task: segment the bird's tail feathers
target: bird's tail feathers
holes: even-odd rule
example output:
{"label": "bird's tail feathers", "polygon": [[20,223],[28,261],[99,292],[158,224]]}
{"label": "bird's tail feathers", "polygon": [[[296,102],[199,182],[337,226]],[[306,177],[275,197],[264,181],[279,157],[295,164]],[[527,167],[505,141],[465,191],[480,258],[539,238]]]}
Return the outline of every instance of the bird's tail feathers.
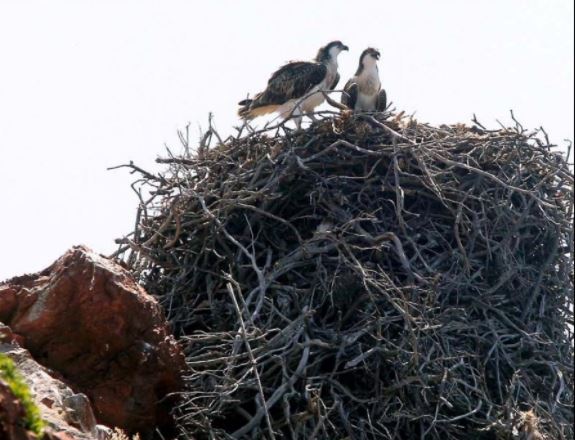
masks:
{"label": "bird's tail feathers", "polygon": [[253,103],[253,99],[244,99],[237,104],[241,106],[242,106],[238,111],[238,115],[242,118],[247,120],[252,119],[249,116],[251,104]]}
{"label": "bird's tail feathers", "polygon": [[279,106],[277,105],[258,105],[257,96],[253,99],[245,99],[239,102],[238,105],[243,106],[238,110],[238,114],[242,119],[249,120],[253,119],[259,116],[267,114],[276,111]]}
{"label": "bird's tail feathers", "polygon": [[279,105],[269,105],[265,106],[259,107],[254,108],[244,107],[239,110],[238,113],[241,118],[247,120],[251,120],[257,117],[277,111]]}

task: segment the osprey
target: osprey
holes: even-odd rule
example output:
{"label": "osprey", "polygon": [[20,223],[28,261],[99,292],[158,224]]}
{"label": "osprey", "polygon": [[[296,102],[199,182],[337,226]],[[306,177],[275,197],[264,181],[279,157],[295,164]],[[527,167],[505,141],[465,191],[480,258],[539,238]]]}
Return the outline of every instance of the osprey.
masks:
{"label": "osprey", "polygon": [[348,47],[340,41],[334,41],[319,49],[314,61],[309,62],[299,61],[290,62],[277,70],[271,77],[265,90],[257,95],[252,99],[246,99],[240,102],[241,107],[238,113],[240,117],[246,120],[250,120],[261,115],[276,112],[286,120],[293,115],[299,128],[301,124],[302,114],[309,114],[324,101],[323,91],[333,90],[339,81],[337,57],[341,51],[347,51]]}
{"label": "osprey", "polygon": [[387,105],[387,99],[385,90],[381,88],[377,64],[381,54],[375,49],[371,48],[367,48],[360,56],[359,66],[355,74],[345,85],[341,100],[344,105],[357,112],[384,111]]}

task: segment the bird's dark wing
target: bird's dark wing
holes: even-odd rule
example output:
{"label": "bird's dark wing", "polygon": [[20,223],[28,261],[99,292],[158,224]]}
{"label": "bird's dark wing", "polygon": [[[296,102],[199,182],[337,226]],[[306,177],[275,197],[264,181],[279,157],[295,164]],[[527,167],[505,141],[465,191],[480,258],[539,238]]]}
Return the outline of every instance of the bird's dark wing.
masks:
{"label": "bird's dark wing", "polygon": [[381,89],[378,94],[376,106],[376,111],[381,112],[385,111],[387,107],[387,95],[385,90]]}
{"label": "bird's dark wing", "polygon": [[269,80],[267,88],[257,99],[258,106],[279,104],[283,104],[291,99],[297,99],[306,95],[313,87],[321,82],[325,77],[327,73],[327,67],[321,63],[307,62],[292,62],[283,66],[274,73]]}
{"label": "bird's dark wing", "polygon": [[353,82],[353,79],[351,79],[344,85],[344,92],[341,97],[341,102],[349,108],[353,110],[355,106],[357,99],[358,91],[358,87],[357,83]]}

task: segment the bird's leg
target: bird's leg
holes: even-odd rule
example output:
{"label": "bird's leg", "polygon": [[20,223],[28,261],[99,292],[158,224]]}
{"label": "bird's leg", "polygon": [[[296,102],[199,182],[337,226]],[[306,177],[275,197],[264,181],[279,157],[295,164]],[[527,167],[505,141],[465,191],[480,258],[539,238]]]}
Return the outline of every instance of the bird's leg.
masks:
{"label": "bird's leg", "polygon": [[302,112],[298,105],[293,111],[292,116],[294,120],[297,130],[301,130],[301,126],[303,117],[302,116]]}
{"label": "bird's leg", "polygon": [[319,120],[313,112],[309,113],[307,113],[307,115],[313,122],[317,122]]}
{"label": "bird's leg", "polygon": [[294,121],[296,125],[297,130],[301,130],[301,126],[303,117],[301,115],[299,116],[294,117]]}

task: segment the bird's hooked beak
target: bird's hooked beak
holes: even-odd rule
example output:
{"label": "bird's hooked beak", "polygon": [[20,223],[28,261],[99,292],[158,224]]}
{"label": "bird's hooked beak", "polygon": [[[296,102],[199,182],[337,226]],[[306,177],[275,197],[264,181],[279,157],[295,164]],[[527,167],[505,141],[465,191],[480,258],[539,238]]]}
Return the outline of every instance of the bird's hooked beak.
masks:
{"label": "bird's hooked beak", "polygon": [[344,51],[349,51],[349,47],[347,45],[343,45],[342,43],[341,50]]}

